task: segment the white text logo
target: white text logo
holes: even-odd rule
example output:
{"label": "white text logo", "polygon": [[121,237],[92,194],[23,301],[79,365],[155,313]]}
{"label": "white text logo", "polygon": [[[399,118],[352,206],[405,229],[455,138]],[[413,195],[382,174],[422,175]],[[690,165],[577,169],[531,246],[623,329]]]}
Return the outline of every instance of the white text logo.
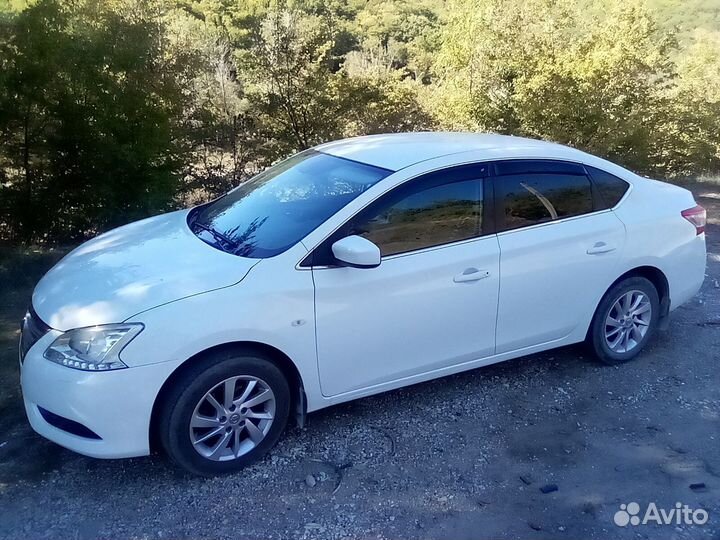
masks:
{"label": "white text logo", "polygon": [[677,502],[674,507],[669,510],[662,508],[658,508],[656,504],[651,502],[642,515],[640,504],[633,502],[629,503],[620,505],[620,510],[614,514],[614,521],[616,525],[623,527],[630,525],[634,526],[652,523],[663,525],[703,525],[707,522],[709,517],[707,511],[703,509],[692,509],[688,505]]}

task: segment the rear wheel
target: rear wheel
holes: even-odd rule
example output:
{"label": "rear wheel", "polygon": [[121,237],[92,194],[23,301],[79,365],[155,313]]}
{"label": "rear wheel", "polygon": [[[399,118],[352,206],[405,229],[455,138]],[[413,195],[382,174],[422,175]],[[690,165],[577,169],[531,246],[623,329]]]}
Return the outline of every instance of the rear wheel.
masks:
{"label": "rear wheel", "polygon": [[290,406],[290,393],[287,381],[280,370],[271,362],[253,353],[223,353],[209,358],[185,372],[176,383],[165,403],[159,425],[161,439],[166,452],[173,461],[191,473],[202,475],[213,475],[234,472],[261,458],[275,445],[286,425]]}
{"label": "rear wheel", "polygon": [[590,347],[599,359],[609,364],[616,364],[626,362],[634,358],[643,348],[655,332],[659,316],[659,300],[658,293],[652,282],[642,277],[631,277],[616,284],[608,291],[599,304],[591,325],[587,340]]}

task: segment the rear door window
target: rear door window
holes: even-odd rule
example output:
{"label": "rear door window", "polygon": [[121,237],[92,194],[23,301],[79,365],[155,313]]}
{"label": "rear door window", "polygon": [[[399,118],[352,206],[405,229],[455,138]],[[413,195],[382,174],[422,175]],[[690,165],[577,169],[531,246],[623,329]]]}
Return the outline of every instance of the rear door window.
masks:
{"label": "rear door window", "polygon": [[510,230],[588,213],[594,211],[592,187],[582,165],[562,162],[519,160],[517,161],[497,162],[495,183],[499,206],[499,226],[501,230]]}

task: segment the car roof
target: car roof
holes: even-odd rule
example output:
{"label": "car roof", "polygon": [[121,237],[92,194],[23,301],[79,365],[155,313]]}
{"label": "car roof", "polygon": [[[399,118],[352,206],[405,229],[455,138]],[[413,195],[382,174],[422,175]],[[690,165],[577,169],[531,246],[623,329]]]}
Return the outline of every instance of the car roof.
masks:
{"label": "car roof", "polygon": [[486,153],[481,159],[497,159],[519,157],[541,157],[582,161],[592,157],[581,151],[555,143],[519,137],[494,134],[458,132],[413,132],[372,135],[346,139],[327,143],[315,147],[317,151],[396,171],[423,161],[453,154],[459,154],[467,152]]}

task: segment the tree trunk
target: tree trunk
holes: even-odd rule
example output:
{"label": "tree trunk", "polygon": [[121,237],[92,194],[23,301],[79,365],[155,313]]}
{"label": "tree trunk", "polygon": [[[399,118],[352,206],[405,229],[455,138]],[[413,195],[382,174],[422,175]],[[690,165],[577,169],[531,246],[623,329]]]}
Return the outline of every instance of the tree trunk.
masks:
{"label": "tree trunk", "polygon": [[35,231],[35,218],[33,204],[33,181],[30,163],[30,106],[28,105],[23,123],[23,153],[24,183],[22,208],[20,214],[21,225],[20,229],[21,239],[27,241],[32,241]]}

